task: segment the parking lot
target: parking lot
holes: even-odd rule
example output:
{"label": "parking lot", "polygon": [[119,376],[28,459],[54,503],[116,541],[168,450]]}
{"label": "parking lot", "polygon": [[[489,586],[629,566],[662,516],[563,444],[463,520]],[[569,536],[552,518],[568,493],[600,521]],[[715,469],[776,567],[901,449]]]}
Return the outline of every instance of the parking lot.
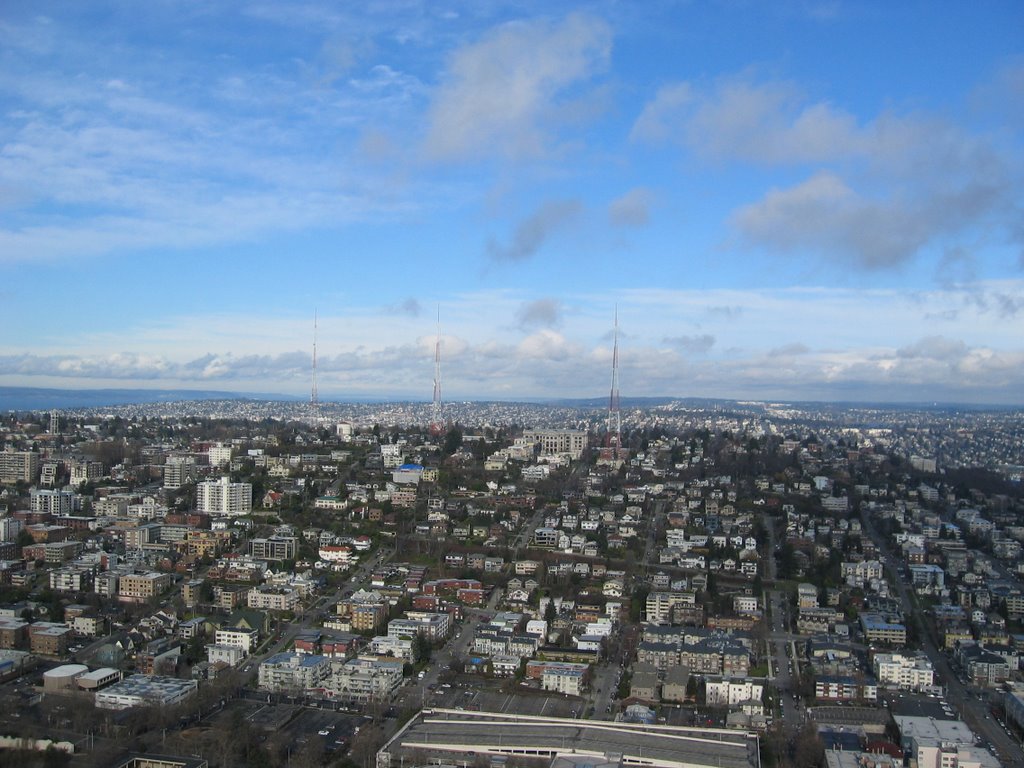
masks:
{"label": "parking lot", "polygon": [[582,699],[557,694],[543,693],[528,689],[512,692],[502,691],[500,681],[481,680],[462,683],[444,683],[427,692],[425,699],[428,706],[445,708],[568,718],[582,716]]}
{"label": "parking lot", "polygon": [[367,721],[363,716],[292,703],[272,704],[250,700],[234,700],[222,711],[211,717],[207,724],[215,728],[222,728],[227,732],[239,714],[254,727],[269,733],[283,733],[295,747],[314,739],[322,739],[326,750],[346,748],[356,733]]}

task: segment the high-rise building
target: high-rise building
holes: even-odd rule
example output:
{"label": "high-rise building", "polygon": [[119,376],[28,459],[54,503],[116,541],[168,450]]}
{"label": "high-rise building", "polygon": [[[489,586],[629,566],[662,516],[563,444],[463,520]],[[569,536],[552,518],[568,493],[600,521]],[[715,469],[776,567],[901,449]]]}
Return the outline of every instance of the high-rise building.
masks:
{"label": "high-rise building", "polygon": [[246,514],[252,511],[252,486],[248,483],[233,483],[226,476],[216,481],[207,481],[199,484],[197,490],[197,507],[199,511],[211,514],[230,515],[234,516]]}
{"label": "high-rise building", "polygon": [[70,469],[70,483],[74,488],[82,483],[100,479],[103,477],[103,466],[102,462],[96,461],[78,461],[72,463]]}
{"label": "high-rise building", "polygon": [[213,467],[223,468],[230,463],[232,456],[232,447],[221,444],[209,447],[207,452],[209,460],[209,464]]}
{"label": "high-rise building", "polygon": [[168,489],[177,489],[193,480],[196,476],[197,470],[194,457],[190,456],[168,456],[164,469],[164,487]]}
{"label": "high-rise building", "polygon": [[16,540],[19,533],[25,525],[20,519],[12,517],[4,517],[0,519],[0,541],[11,542]]}
{"label": "high-rise building", "polygon": [[20,481],[32,483],[40,471],[40,453],[28,451],[7,451],[0,452],[0,482],[14,483]]}
{"label": "high-rise building", "polygon": [[70,491],[66,491],[50,489],[32,489],[30,493],[30,508],[33,513],[47,513],[55,516],[72,514],[75,507],[75,494]]}
{"label": "high-rise building", "polygon": [[40,485],[47,487],[54,487],[58,481],[58,477],[62,467],[62,462],[55,459],[49,459],[41,463],[40,481]]}

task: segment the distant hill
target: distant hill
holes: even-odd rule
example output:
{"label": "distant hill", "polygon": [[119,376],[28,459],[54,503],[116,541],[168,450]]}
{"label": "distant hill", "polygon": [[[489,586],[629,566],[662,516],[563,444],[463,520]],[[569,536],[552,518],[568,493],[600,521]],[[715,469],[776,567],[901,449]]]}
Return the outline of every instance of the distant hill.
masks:
{"label": "distant hill", "polygon": [[209,390],[95,389],[74,390],[19,387],[0,387],[0,412],[79,408],[92,408],[119,405],[206,400],[292,400],[296,398],[278,394],[246,394]]}
{"label": "distant hill", "polygon": [[[11,411],[36,411],[54,409],[91,409],[116,406],[215,400],[297,403],[306,400],[305,396],[287,395],[275,393],[244,393],[213,390],[177,389],[85,389],[79,390],[0,386],[0,413]],[[621,397],[620,407],[625,410],[632,408],[646,409],[672,404],[693,408],[739,410],[748,413],[764,412],[769,403],[821,411],[874,409],[881,411],[996,411],[1017,410],[1021,406],[999,406],[946,403],[839,401],[834,402],[794,401],[767,399],[759,401],[667,396],[663,397]],[[591,410],[608,408],[608,398],[544,398],[540,397],[497,401],[487,399],[467,400],[466,403],[519,402],[523,405]],[[321,396],[320,403],[423,403],[429,401],[404,398],[391,398],[378,395],[351,395],[345,396]]]}

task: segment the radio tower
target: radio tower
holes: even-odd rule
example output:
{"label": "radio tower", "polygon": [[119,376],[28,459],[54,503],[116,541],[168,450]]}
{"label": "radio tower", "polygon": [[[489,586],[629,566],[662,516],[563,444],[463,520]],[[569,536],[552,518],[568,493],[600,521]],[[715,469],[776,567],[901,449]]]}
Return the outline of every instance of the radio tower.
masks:
{"label": "radio tower", "polygon": [[441,336],[439,314],[439,308],[438,306],[437,323],[437,332],[434,351],[434,369],[433,392],[431,429],[435,434],[439,434],[443,428],[441,413]]}
{"label": "radio tower", "polygon": [[614,337],[611,386],[607,422],[607,433],[610,441],[613,441],[614,457],[617,461],[619,457],[621,438],[621,417],[619,397],[618,350],[617,306],[615,312]]}
{"label": "radio tower", "polygon": [[319,408],[317,378],[317,344],[318,314],[315,308],[314,315],[314,328],[312,358],[311,385],[311,394],[310,403],[313,421],[316,426],[319,422]]}

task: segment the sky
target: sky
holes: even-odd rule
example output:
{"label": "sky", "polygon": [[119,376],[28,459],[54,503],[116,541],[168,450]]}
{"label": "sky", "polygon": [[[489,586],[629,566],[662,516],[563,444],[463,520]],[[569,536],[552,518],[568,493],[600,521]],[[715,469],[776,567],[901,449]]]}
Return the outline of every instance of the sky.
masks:
{"label": "sky", "polygon": [[181,0],[62,2],[7,0],[0,10],[0,386],[184,388],[301,395],[310,393],[315,337],[319,398],[431,398],[439,332],[444,400],[608,397],[617,316],[620,395],[749,399],[1024,404],[1024,4],[1018,2],[787,0],[523,2],[379,0],[356,3]]}

